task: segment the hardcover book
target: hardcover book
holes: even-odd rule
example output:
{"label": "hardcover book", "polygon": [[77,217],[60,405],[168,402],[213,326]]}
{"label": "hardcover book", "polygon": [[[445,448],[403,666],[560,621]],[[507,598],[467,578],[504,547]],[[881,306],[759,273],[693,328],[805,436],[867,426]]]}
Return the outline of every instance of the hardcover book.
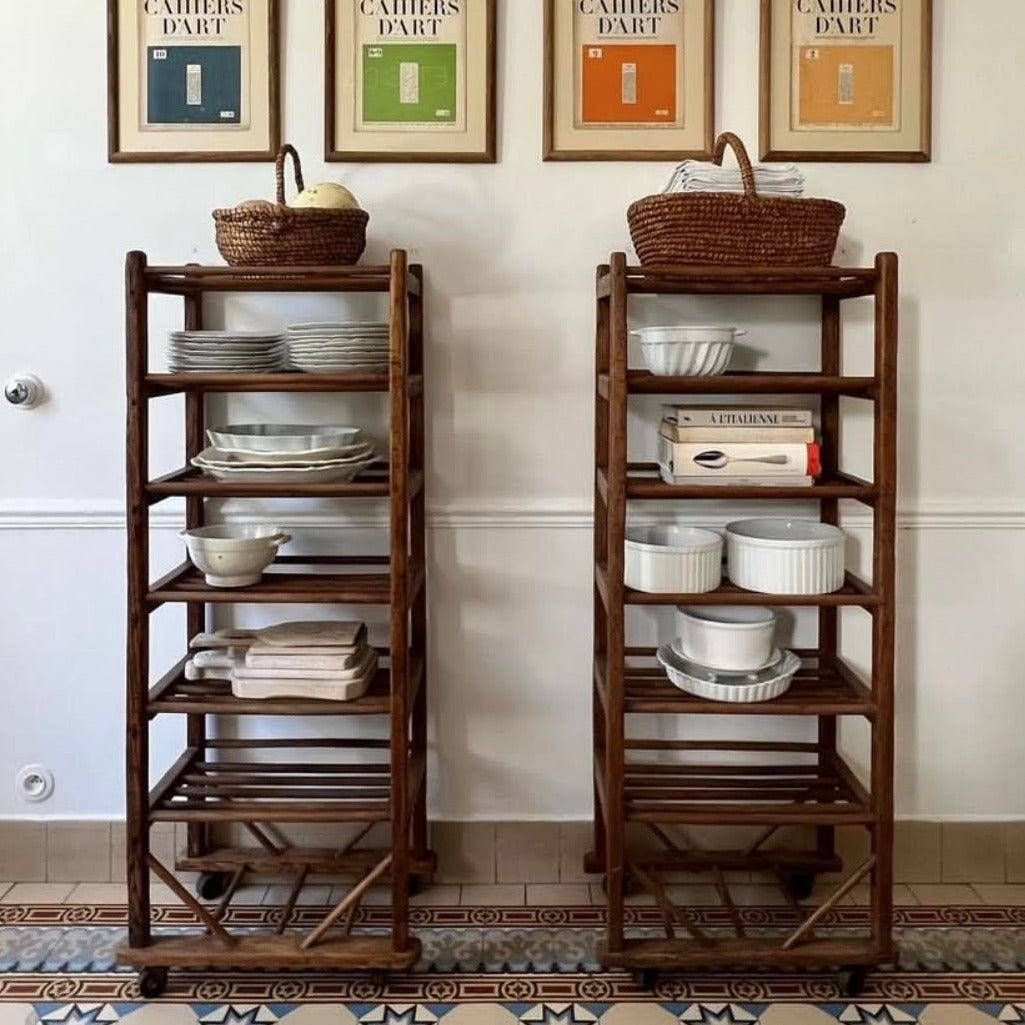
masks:
{"label": "hardcover book", "polygon": [[814,427],[744,426],[680,426],[672,420],[667,419],[662,421],[659,434],[673,442],[712,443],[717,444],[725,442],[740,443],[775,443],[779,442],[810,443],[817,441]]}
{"label": "hardcover book", "polygon": [[660,462],[659,467],[662,482],[673,486],[744,487],[762,487],[766,488],[779,487],[813,487],[815,478],[805,475],[765,476],[724,475],[720,476],[675,476],[670,466]]}
{"label": "hardcover book", "polygon": [[726,427],[812,427],[814,422],[812,410],[778,406],[729,406],[725,407],[705,406],[691,407],[673,406],[667,408],[667,419],[681,426]]}
{"label": "hardcover book", "polygon": [[715,476],[778,477],[790,475],[817,476],[822,472],[819,445],[794,443],[768,444],[728,443],[713,445],[702,443],[675,443],[664,437],[659,438],[659,462],[668,465],[675,477]]}

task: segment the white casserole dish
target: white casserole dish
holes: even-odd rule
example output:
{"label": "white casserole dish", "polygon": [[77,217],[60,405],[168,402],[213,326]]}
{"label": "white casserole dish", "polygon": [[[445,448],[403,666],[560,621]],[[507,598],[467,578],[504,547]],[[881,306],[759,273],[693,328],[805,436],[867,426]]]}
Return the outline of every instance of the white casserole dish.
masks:
{"label": "white casserole dish", "polygon": [[772,609],[756,607],[682,607],[678,607],[679,638],[679,650],[687,658],[706,667],[733,672],[757,670],[767,663],[773,650],[776,617]]}
{"label": "white casserole dish", "polygon": [[625,544],[625,582],[628,587],[650,593],[673,594],[697,594],[714,590],[721,584],[723,540],[719,534],[697,527],[670,525],[653,525],[628,529]]}
{"label": "white casserole dish", "polygon": [[736,338],[743,336],[747,332],[733,327],[697,326],[663,326],[638,329],[631,333],[639,339],[646,368],[656,376],[707,376],[721,374],[726,370],[731,359]]}
{"label": "white casserole dish", "polygon": [[729,523],[726,529],[728,578],[738,587],[763,593],[790,595],[830,594],[843,586],[845,573],[845,534],[840,528],[815,521],[780,518],[760,518]]}

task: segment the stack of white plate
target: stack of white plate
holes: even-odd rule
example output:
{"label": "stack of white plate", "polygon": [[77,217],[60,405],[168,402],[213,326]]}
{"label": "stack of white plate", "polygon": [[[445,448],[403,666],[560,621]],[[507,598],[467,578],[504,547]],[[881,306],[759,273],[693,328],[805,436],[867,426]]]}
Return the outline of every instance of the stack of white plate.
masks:
{"label": "stack of white plate", "polygon": [[307,323],[288,327],[288,347],[290,363],[293,369],[309,373],[369,374],[383,374],[388,372],[389,344],[389,325],[385,323]]}
{"label": "stack of white plate", "polygon": [[365,439],[360,429],[351,427],[252,424],[230,426],[207,434],[212,445],[192,459],[192,464],[219,481],[233,483],[344,483],[352,480],[377,461],[373,443]]}
{"label": "stack of white plate", "polygon": [[287,346],[281,332],[197,331],[172,332],[169,339],[168,356],[169,368],[172,373],[197,372],[221,373],[232,372],[266,373],[282,371],[287,367]]}

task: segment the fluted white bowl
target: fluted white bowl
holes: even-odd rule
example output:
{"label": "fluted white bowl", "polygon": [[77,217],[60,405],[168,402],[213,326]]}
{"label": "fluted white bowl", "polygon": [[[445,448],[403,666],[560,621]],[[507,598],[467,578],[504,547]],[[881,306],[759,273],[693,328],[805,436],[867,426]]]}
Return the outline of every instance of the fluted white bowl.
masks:
{"label": "fluted white bowl", "polygon": [[715,532],[695,527],[664,524],[629,528],[625,543],[625,582],[628,587],[650,593],[673,594],[697,594],[714,590],[721,584],[723,539]]}
{"label": "fluted white bowl", "polygon": [[830,594],[843,586],[845,573],[845,533],[837,527],[815,521],[780,518],[763,518],[732,522],[726,526],[727,572],[730,581],[741,588],[762,593],[792,595]]}

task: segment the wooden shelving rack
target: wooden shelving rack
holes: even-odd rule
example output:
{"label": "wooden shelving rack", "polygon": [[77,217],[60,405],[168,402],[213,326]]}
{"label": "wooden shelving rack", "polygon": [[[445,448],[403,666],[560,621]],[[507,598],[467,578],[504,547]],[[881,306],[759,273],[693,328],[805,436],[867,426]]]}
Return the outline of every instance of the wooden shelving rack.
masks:
{"label": "wooden shelving rack", "polygon": [[[600,955],[606,966],[630,969],[647,986],[659,971],[758,965],[838,968],[847,993],[857,993],[869,968],[892,960],[893,689],[895,500],[896,486],[897,256],[880,253],[871,269],[787,268],[630,267],[620,252],[597,272],[594,642],[593,689],[595,848],[587,867],[606,876],[609,924]],[[870,509],[873,519],[872,578],[870,584],[850,573],[839,592],[816,597],[755,594],[727,584],[707,595],[647,594],[628,589],[624,581],[624,547],[628,501],[651,500],[818,501],[822,521],[838,525],[841,500],[853,500]],[[788,395],[820,396],[823,477],[811,488],[672,487],[660,481],[656,466],[627,464],[628,402],[636,395]],[[710,377],[659,377],[628,367],[628,305],[631,295],[805,295],[821,297],[821,366],[810,373],[736,373]],[[674,688],[653,660],[654,650],[629,646],[626,634],[627,605],[672,606],[740,604],[818,608],[818,646],[800,653],[805,662],[790,692],[775,701],[739,707],[690,697]],[[809,716],[818,720],[816,742],[639,739],[630,735],[627,716],[636,713],[666,716]],[[750,937],[730,895],[726,871],[772,871],[782,883],[793,911],[793,925],[782,938]],[[737,936],[709,935],[689,910],[670,901],[662,877],[669,871],[710,871]],[[845,395],[874,402],[874,480],[860,480],[839,469],[840,400]],[[844,299],[875,298],[874,374],[868,378],[842,375],[841,307]],[[847,873],[818,908],[804,906],[816,873],[842,871],[834,840],[837,826],[862,826],[870,833],[869,857]],[[864,608],[872,617],[872,678],[865,682],[840,654],[838,608]],[[830,911],[855,885],[871,883],[871,928],[867,936],[820,936]],[[624,892],[627,878],[653,891],[664,920],[665,938],[630,937],[625,934]],[[837,750],[838,718],[863,717],[871,730],[871,789],[865,788]],[[754,826],[753,840],[740,850],[708,850],[674,839],[666,826]],[[779,830],[788,826],[814,827],[806,850],[774,850]],[[656,854],[626,842],[628,823],[641,823],[657,836]]]}
{"label": "wooden shelving rack", "polygon": [[[140,987],[146,997],[162,993],[170,967],[286,967],[397,970],[416,964],[421,946],[408,930],[410,881],[431,878],[437,861],[428,847],[426,802],[427,694],[424,438],[423,271],[395,250],[388,266],[208,268],[148,266],[144,253],[132,252],[127,257],[127,502],[128,548],[127,745],[127,866],[130,929],[118,960],[140,969]],[[213,604],[252,603],[378,605],[390,608],[390,638],[368,695],[353,702],[235,699],[227,683],[185,681],[185,656],[151,687],[150,616],[167,602],[186,605],[187,639],[208,628],[207,614]],[[349,484],[220,484],[187,467],[155,480],[149,474],[150,401],[173,393],[185,396],[185,449],[187,460],[204,448],[206,395],[245,392],[330,393],[377,392],[388,396],[391,436],[387,457]],[[390,347],[388,374],[377,376],[296,374],[151,374],[148,365],[150,296],[182,296],[185,329],[203,328],[203,295],[215,292],[379,292],[389,295]],[[390,551],[366,556],[305,555],[279,558],[258,584],[240,589],[213,589],[188,562],[152,583],[150,567],[150,508],[173,497],[185,497],[187,528],[204,525],[206,498],[388,498]],[[336,736],[314,739],[248,740],[213,736],[211,716],[378,716],[390,722],[388,739]],[[232,898],[247,872],[279,874],[293,882],[291,896],[278,928],[269,934],[232,933],[222,924]],[[322,873],[353,875],[358,883],[310,934],[286,931],[296,900],[308,876]],[[206,934],[154,937],[151,927],[150,872],[173,888],[195,913]],[[202,872],[197,889],[215,908],[193,898],[150,850],[150,827],[156,822],[182,822],[188,825],[188,849],[177,868]],[[149,722],[163,714],[186,716],[187,748],[156,785],[149,787]],[[390,936],[352,934],[360,896],[373,882],[391,876],[392,919]],[[355,835],[340,849],[306,849],[290,845],[276,827],[292,823],[352,823]],[[213,846],[213,825],[240,827],[256,842],[252,848]],[[360,844],[376,822],[391,825],[388,849],[370,849]]]}

